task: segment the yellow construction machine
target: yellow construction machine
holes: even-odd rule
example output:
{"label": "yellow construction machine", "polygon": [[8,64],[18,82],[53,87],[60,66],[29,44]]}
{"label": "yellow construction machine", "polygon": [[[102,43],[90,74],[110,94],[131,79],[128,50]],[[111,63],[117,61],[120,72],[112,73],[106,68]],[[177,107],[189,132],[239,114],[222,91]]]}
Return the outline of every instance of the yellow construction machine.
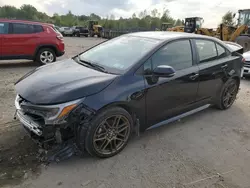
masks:
{"label": "yellow construction machine", "polygon": [[204,21],[203,19],[198,17],[188,18],[185,19],[185,25],[184,32],[200,34],[215,37],[220,39],[224,41],[228,41],[235,42],[241,45],[244,49],[244,51],[249,51],[250,49],[250,9],[244,9],[238,11],[239,17],[237,22],[237,26],[228,26],[224,24],[220,24],[220,26],[216,29],[214,29],[202,28],[202,24]]}
{"label": "yellow construction machine", "polygon": [[160,31],[166,31],[170,28],[172,27],[172,23],[169,23],[165,22],[167,23],[163,23],[162,22]]}
{"label": "yellow construction machine", "polygon": [[99,37],[100,37],[102,36],[103,28],[102,26],[98,24],[98,21],[97,21],[92,20],[88,21],[88,26],[89,34],[92,38],[93,37],[96,35]]}
{"label": "yellow construction machine", "polygon": [[173,24],[169,23],[162,23],[161,26],[161,31],[169,31],[180,32],[184,32],[184,26],[177,26],[173,27]]}
{"label": "yellow construction machine", "polygon": [[226,27],[226,30],[224,26],[224,30],[222,33],[222,37],[221,35],[222,40],[228,40],[233,41],[241,45],[244,49],[244,51],[250,51],[250,9],[243,9],[238,11],[239,17],[238,15],[237,23],[237,27],[232,29],[231,27]]}

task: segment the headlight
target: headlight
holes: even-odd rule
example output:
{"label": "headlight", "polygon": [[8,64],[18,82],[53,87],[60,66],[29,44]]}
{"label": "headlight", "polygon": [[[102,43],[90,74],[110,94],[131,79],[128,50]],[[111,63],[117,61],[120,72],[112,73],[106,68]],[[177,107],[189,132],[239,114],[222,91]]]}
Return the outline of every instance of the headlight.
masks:
{"label": "headlight", "polygon": [[43,117],[46,123],[58,123],[64,120],[72,110],[80,104],[84,99],[79,99],[81,100],[77,100],[61,104],[55,105],[32,105],[28,103],[21,104],[21,109],[26,112],[29,113],[39,115]]}

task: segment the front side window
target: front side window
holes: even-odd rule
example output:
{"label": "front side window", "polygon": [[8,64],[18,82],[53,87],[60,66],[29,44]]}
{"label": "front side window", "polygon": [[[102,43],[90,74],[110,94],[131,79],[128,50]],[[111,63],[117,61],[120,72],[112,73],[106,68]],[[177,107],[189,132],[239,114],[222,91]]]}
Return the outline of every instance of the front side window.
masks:
{"label": "front side window", "polygon": [[179,70],[184,69],[191,67],[193,63],[192,58],[192,53],[191,46],[189,40],[183,40],[179,41],[176,41],[166,45],[166,46],[162,48],[153,55],[152,58],[153,69],[160,65],[165,65],[172,66],[175,70]]}
{"label": "front side window", "polygon": [[34,29],[33,25],[27,24],[17,23],[13,23],[13,29],[12,33],[15,34],[28,34],[33,33]]}
{"label": "front side window", "polygon": [[145,38],[133,36],[122,36],[108,41],[96,46],[93,48],[83,53],[79,56],[80,60],[89,61],[102,66],[107,69],[111,69],[117,73],[123,72],[127,69],[133,65],[138,61],[151,50],[157,46],[161,41],[155,39]]}
{"label": "front side window", "polygon": [[0,34],[8,34],[9,24],[10,23],[0,22]]}
{"label": "front side window", "polygon": [[217,52],[216,47],[214,42],[207,40],[200,40],[196,39],[195,42],[197,47],[200,63],[204,63],[215,60],[217,57]]}

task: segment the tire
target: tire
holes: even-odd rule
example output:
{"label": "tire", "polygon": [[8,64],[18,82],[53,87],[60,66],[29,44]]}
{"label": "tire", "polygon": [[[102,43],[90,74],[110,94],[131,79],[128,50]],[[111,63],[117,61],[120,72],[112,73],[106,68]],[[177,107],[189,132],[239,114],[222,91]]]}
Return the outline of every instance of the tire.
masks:
{"label": "tire", "polygon": [[235,42],[239,44],[243,47],[244,51],[245,52],[250,51],[250,37],[248,36],[238,36],[235,40]]}
{"label": "tire", "polygon": [[95,35],[93,31],[90,32],[90,37],[94,37]]}
{"label": "tire", "polygon": [[[56,55],[54,50],[50,48],[43,48],[39,50],[37,54],[35,60],[36,58],[36,60],[40,65],[44,65],[50,63],[52,63],[56,61]],[[46,64],[46,61],[43,59],[47,59],[45,58],[42,58],[42,56],[46,57],[46,54],[48,54],[47,57],[48,58],[49,58],[47,62]]]}
{"label": "tire", "polygon": [[[123,150],[126,146],[131,135],[132,131],[133,121],[130,114],[125,110],[123,108],[117,107],[111,107],[113,108],[108,108],[102,111],[98,114],[95,117],[90,123],[85,138],[79,138],[81,139],[85,139],[85,148],[90,155],[101,158],[106,158],[111,157],[117,154]],[[114,128],[110,128],[115,130],[115,132],[110,133],[109,130],[110,125],[114,122],[111,120],[115,120],[115,116],[121,117],[116,119],[116,121],[118,121],[117,129],[113,127]],[[98,148],[98,144],[101,145],[100,148],[105,147],[104,149],[108,148],[109,147],[108,151],[100,151]],[[126,136],[122,137],[125,140],[121,141],[121,139],[120,135],[123,131]],[[100,138],[96,136],[99,134],[106,138]],[[109,124],[105,123],[102,123],[108,119],[109,123]],[[95,137],[98,140],[94,141]],[[115,144],[116,145],[116,149],[114,149]],[[120,133],[114,133],[118,132],[121,131]],[[125,128],[125,130],[121,130]],[[120,140],[116,140],[116,139],[120,139]],[[116,134],[118,135],[113,135]]]}
{"label": "tire", "polygon": [[[239,84],[237,80],[235,79],[229,79],[223,86],[221,89],[219,96],[216,100],[215,106],[219,109],[221,110],[225,110],[231,107],[233,104],[236,98],[237,94],[239,90]],[[230,91],[232,90],[232,93],[230,95],[230,99],[228,101],[229,105],[225,104],[227,99],[225,98],[228,97],[227,94],[228,91]],[[235,89],[229,89],[232,87],[235,87]]]}

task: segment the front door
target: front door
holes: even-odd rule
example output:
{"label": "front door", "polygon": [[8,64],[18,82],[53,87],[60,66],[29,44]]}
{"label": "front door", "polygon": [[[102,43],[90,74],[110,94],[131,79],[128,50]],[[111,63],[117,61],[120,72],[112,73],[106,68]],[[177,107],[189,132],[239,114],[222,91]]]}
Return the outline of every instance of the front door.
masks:
{"label": "front door", "polygon": [[170,43],[163,47],[159,50],[145,63],[144,68],[144,72],[149,72],[159,65],[165,65],[172,66],[176,71],[176,75],[170,78],[156,77],[151,74],[144,75],[146,86],[146,98],[147,118],[148,126],[158,123],[183,112],[187,109],[187,107],[195,103],[198,87],[198,75],[199,69],[195,62],[193,62],[193,57],[190,40],[179,40]]}

